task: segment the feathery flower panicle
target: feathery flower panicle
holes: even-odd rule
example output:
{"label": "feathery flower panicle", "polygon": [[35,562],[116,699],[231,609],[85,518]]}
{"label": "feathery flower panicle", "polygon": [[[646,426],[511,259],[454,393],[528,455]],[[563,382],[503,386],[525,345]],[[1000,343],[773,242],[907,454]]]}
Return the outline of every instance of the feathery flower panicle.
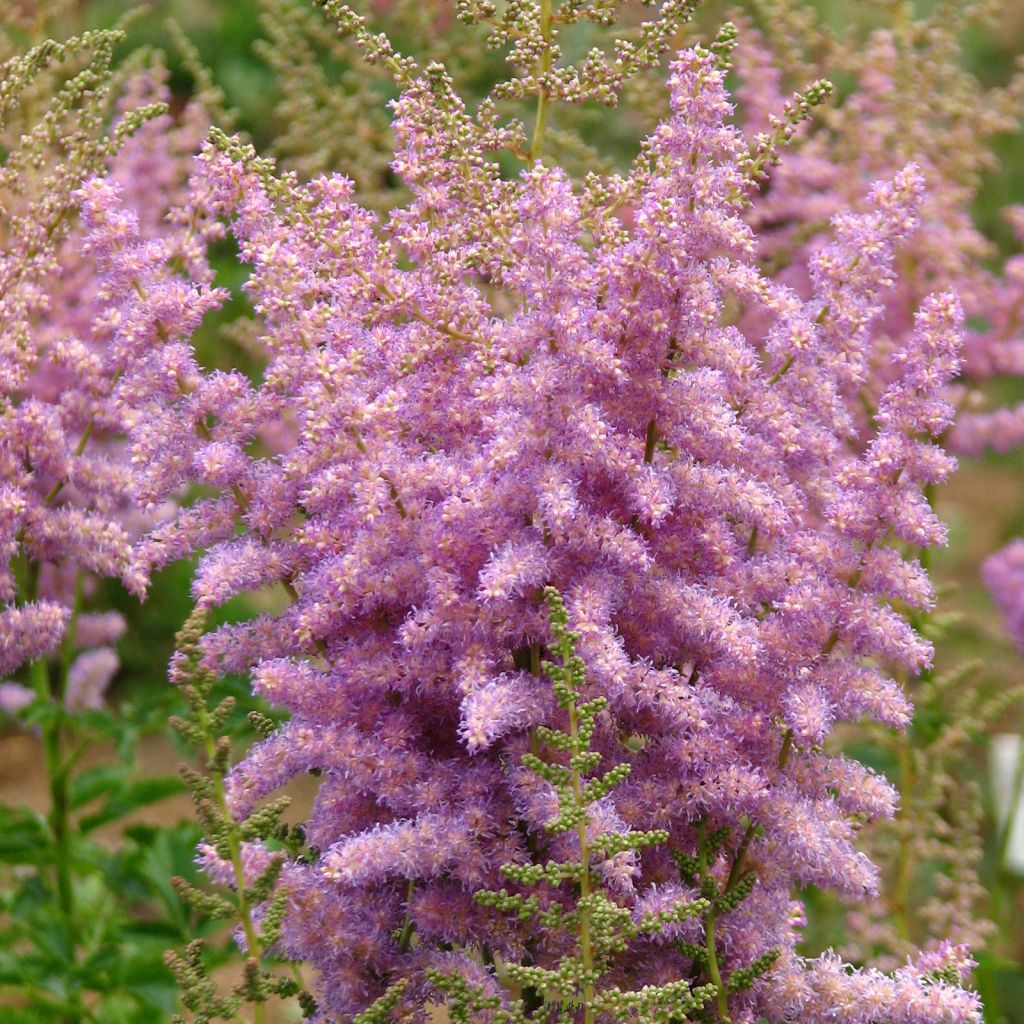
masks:
{"label": "feathery flower panicle", "polygon": [[[985,326],[968,336],[964,353],[968,383],[962,403],[963,408],[950,435],[951,444],[956,450],[968,455],[978,455],[987,450],[1006,452],[1024,444],[1024,404],[987,408],[991,404],[984,393],[984,383],[993,378],[1024,376],[1024,334],[1021,330],[1017,313],[1024,298],[1024,255],[1018,252],[1004,263],[1000,277],[991,281],[978,310],[978,322]],[[1024,209],[1013,207],[1004,212],[1019,246],[1024,246]]]}
{"label": "feathery flower panicle", "polygon": [[[932,602],[926,575],[889,538],[939,544],[945,537],[920,494],[953,466],[929,439],[949,424],[946,389],[958,366],[959,305],[946,292],[927,299],[893,359],[871,422],[857,422],[847,397],[868,378],[899,243],[913,233],[921,204],[921,177],[913,165],[873,187],[868,212],[837,217],[834,242],[805,271],[808,296],[757,269],[746,145],[731,119],[721,48],[684,50],[670,66],[671,113],[646,140],[629,184],[637,199],[627,227],[610,188],[581,189],[542,157],[547,102],[580,98],[572,68],[553,70],[552,38],[530,23],[512,58],[525,72],[508,94],[539,97],[531,147],[485,103],[474,120],[441,66],[416,67],[339,4],[329,4],[345,29],[399,80],[394,168],[410,191],[409,203],[383,218],[356,204],[350,180],[326,174],[303,185],[236,140],[217,136],[197,160],[188,207],[228,224],[251,271],[245,286],[260,320],[267,362],[260,384],[199,370],[185,344],[197,317],[217,299],[208,282],[182,284],[141,251],[143,296],[123,287],[134,230],[103,191],[88,244],[104,256],[110,324],[139,324],[122,343],[145,339],[143,367],[123,388],[152,387],[153,404],[131,429],[145,500],[158,503],[191,478],[217,489],[138,544],[128,578],[138,590],[164,560],[204,547],[194,593],[203,609],[245,591],[281,583],[288,608],[214,630],[199,645],[203,670],[251,671],[258,692],[291,712],[291,720],[251,750],[227,779],[226,804],[240,820],[297,773],[319,772],[319,796],[304,828],[315,855],[285,863],[278,884],[289,900],[279,946],[317,968],[323,1021],[400,1006],[416,1015],[443,991],[460,1019],[518,1019],[494,963],[515,964],[528,1001],[579,967],[585,1020],[665,1017],[651,991],[702,993],[724,1021],[834,1020],[900,1019],[912,1024],[979,1021],[978,1001],[938,969],[852,974],[830,960],[800,961],[794,886],[817,884],[859,901],[877,890],[877,869],[854,845],[863,818],[893,813],[894,792],[864,767],[820,749],[834,722],[866,716],[904,726],[910,711],[891,670],[928,665],[932,651],[899,610]],[[548,863],[554,888],[594,923],[613,990],[598,998],[587,962],[557,929],[537,930],[532,913],[560,912],[521,888],[540,882]],[[662,927],[680,924],[666,894],[696,891],[705,901],[673,945],[637,929],[652,913]],[[542,666],[571,632],[574,700],[545,686]],[[602,897],[590,900],[573,852],[592,847]],[[502,177],[492,155],[505,146],[529,158],[518,177]],[[541,594],[548,585],[564,596],[564,622],[549,616]],[[660,20],[648,30],[651,49],[668,46]],[[162,350],[148,347],[157,320],[167,335]],[[625,64],[645,65],[646,55],[619,49]],[[611,87],[610,64],[592,82]],[[602,757],[612,772],[589,779]]]}
{"label": "feathery flower panicle", "polygon": [[[995,133],[1019,131],[1024,76],[1018,68],[1005,86],[985,87],[971,74],[960,48],[965,27],[981,21],[995,27],[1002,5],[957,5],[956,11],[916,11],[843,39],[830,35],[807,7],[782,0],[763,21],[765,37],[742,23],[737,47],[741,122],[769,138],[788,102],[785,85],[800,85],[825,69],[856,83],[838,105],[826,106],[779,166],[766,162],[762,195],[749,207],[748,220],[760,235],[762,264],[806,298],[814,287],[804,268],[837,249],[828,227],[846,208],[871,217],[861,196],[868,181],[888,178],[912,160],[925,189],[918,199],[920,227],[899,241],[898,280],[864,299],[876,308],[876,326],[867,334],[850,333],[853,370],[842,394],[863,445],[891,380],[894,354],[912,347],[918,312],[930,293],[956,290],[964,312],[962,365],[944,400],[956,408],[956,417],[942,426],[943,444],[960,455],[976,456],[991,448],[1006,452],[1024,438],[1022,409],[1004,403],[992,378],[1020,374],[1020,268],[1017,256],[1003,262],[970,214],[993,158],[991,140]],[[993,701],[972,684],[953,691],[929,668],[907,673],[910,694],[926,719],[938,711],[944,724],[936,738],[875,736],[914,770],[900,774],[900,815],[869,830],[864,847],[902,892],[852,916],[855,944],[847,948],[853,958],[887,968],[902,961],[926,935],[978,945],[989,925],[983,920],[983,890],[978,873],[981,838],[964,751],[1020,694],[1015,687]],[[941,530],[926,503],[910,493],[899,531],[912,546],[936,538]],[[850,492],[833,506],[837,513],[864,527],[873,512]],[[935,637],[941,622],[927,619],[927,604],[914,599],[916,623]],[[944,474],[942,452],[923,453],[926,473]],[[863,277],[858,259],[837,281]],[[1008,219],[1020,234],[1020,215],[1010,209]],[[834,311],[829,307],[820,314],[827,330]]]}
{"label": "feathery flower panicle", "polygon": [[102,699],[105,691],[116,673],[119,664],[117,656],[111,648],[107,647],[83,652],[77,657],[68,670],[65,703],[71,709],[99,709],[102,705]]}
{"label": "feathery flower panicle", "polygon": [[[60,687],[68,707],[95,707],[117,668],[112,645],[124,626],[117,615],[85,611],[92,576],[119,577],[127,568],[132,539],[152,524],[137,512],[123,438],[133,407],[120,399],[145,344],[165,355],[163,338],[141,338],[130,320],[106,320],[110,290],[141,284],[144,267],[188,246],[185,229],[164,220],[183,201],[187,162],[202,133],[202,113],[191,104],[177,123],[167,113],[166,72],[158,65],[136,69],[115,94],[110,55],[122,32],[95,32],[61,44],[44,44],[23,60],[15,59],[5,65],[7,156],[0,173],[6,244],[0,259],[0,449],[0,651],[0,674],[10,675],[27,662],[53,654],[62,643],[85,651],[70,667]],[[133,231],[139,237],[121,277],[97,286],[91,254],[112,261]],[[18,89],[29,89],[36,74],[53,76],[53,98],[40,115],[20,106]]]}
{"label": "feathery flower panicle", "polygon": [[[848,209],[861,207],[866,183],[891,176],[910,160],[919,168],[920,227],[902,246],[900,280],[872,301],[881,302],[885,330],[876,332],[871,348],[860,345],[851,370],[861,372],[851,404],[876,403],[885,384],[885,365],[892,347],[912,333],[915,311],[928,293],[948,287],[958,292],[966,317],[960,415],[948,438],[951,449],[975,456],[990,446],[1003,451],[1021,442],[1020,408],[986,409],[985,387],[992,376],[1020,373],[1021,334],[1014,312],[1021,299],[1021,280],[1016,257],[992,272],[993,245],[972,221],[969,211],[993,156],[988,142],[997,132],[1019,132],[1024,75],[1018,71],[1005,86],[985,89],[959,61],[962,30],[997,8],[966,5],[948,14],[920,13],[903,23],[875,28],[859,46],[828,37],[804,24],[794,38],[827,57],[830,72],[844,71],[858,82],[841,106],[823,110],[817,126],[779,166],[770,169],[770,189],[750,209],[749,220],[761,235],[763,257],[789,283],[807,295],[811,284],[803,271],[809,256],[812,270],[822,257],[855,287],[864,272],[859,261],[852,267],[831,261],[828,223]],[[762,133],[771,118],[778,119],[787,103],[780,67],[796,67],[795,60],[780,64],[781,40],[772,34],[772,50],[761,35],[744,23],[738,42],[739,95],[748,127]],[[1011,209],[1006,214],[1019,230],[1020,215]],[[862,379],[866,359],[872,364],[871,380]]]}

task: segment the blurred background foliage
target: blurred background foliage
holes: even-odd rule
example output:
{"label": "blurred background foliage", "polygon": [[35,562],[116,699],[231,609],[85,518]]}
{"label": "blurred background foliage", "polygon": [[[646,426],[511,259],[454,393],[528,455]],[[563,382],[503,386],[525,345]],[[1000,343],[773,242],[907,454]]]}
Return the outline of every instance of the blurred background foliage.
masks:
{"label": "blurred background foliage", "polygon": [[[396,94],[389,80],[365,69],[304,0],[163,0],[129,21],[124,54],[145,46],[165,51],[175,100],[182,103],[209,79],[222,93],[222,108],[261,152],[274,153],[302,176],[329,169],[351,174],[368,200],[383,209],[397,195],[388,165],[387,101]],[[933,569],[945,601],[937,672],[969,660],[981,663],[973,681],[955,684],[946,704],[921,706],[912,735],[917,741],[936,728],[936,718],[958,715],[957,698],[986,701],[1024,682],[1021,660],[1006,636],[978,573],[984,558],[1024,530],[1024,452],[972,460],[936,499],[951,530],[951,545],[935,557]],[[167,946],[181,946],[203,924],[187,916],[166,883],[171,874],[194,875],[191,852],[197,833],[185,795],[175,790],[169,798],[129,818],[88,854],[103,857],[102,873],[130,908],[135,924],[106,938],[106,957],[130,942],[141,950],[136,964],[149,964],[137,979],[150,1020],[165,1019],[173,1000],[173,985],[160,957]],[[134,771],[167,773],[183,753],[165,727],[180,698],[153,669],[168,662],[175,633],[190,611],[190,565],[180,563],[158,576],[148,601],[140,607],[114,583],[104,583],[106,600],[125,614],[130,626],[120,645],[122,666],[113,695],[123,723],[99,744]],[[986,1000],[987,1024],[1024,1024],[1024,881],[1001,865],[1001,833],[993,812],[985,736],[970,736],[961,750],[963,780],[981,794],[984,902],[996,930],[978,957],[977,982]],[[480,35],[455,24],[452,3],[373,0],[369,9],[385,22],[398,47],[420,57],[429,34],[429,53],[452,61],[466,96],[482,95],[502,73],[501,57],[483,50]],[[9,52],[47,33],[62,39],[84,28],[112,26],[131,9],[121,0],[82,0],[48,5],[51,19],[39,18],[32,0],[0,0],[3,49]],[[1024,135],[1006,132],[991,140],[997,161],[985,174],[973,210],[978,223],[1006,256],[1014,244],[1000,213],[1007,205],[1024,202]],[[1024,2],[1005,0],[996,29],[971,27],[962,34],[962,62],[984,86],[1004,85],[1024,49]],[[214,258],[221,283],[231,288],[235,299],[204,325],[198,342],[208,366],[256,368],[240,321],[248,312],[240,268],[228,242]],[[625,166],[658,111],[650,93],[640,89],[631,104],[614,113],[583,109],[575,125],[585,144],[599,144],[604,166]],[[45,794],[32,780],[39,768],[31,735],[0,733],[0,802],[45,807]],[[858,39],[899,14],[900,0],[805,0],[808,13],[838,36]],[[842,945],[845,912],[831,897],[810,892],[806,953]],[[774,6],[755,0],[738,4],[708,0],[688,36],[711,35],[724,18],[746,15],[771,34]],[[849,748],[866,762],[891,775],[899,770],[888,747],[859,735]],[[60,971],[61,936],[53,934],[51,960],[40,965],[40,984],[55,984]],[[1020,732],[1020,708],[1011,707],[995,722],[994,731]],[[1005,403],[1024,400],[1024,381],[996,382]],[[584,145],[564,139],[564,160],[594,160]],[[242,714],[255,706],[241,679],[226,684],[240,699]],[[222,611],[229,618],[246,617],[253,607],[237,601]],[[25,854],[4,848],[5,822],[0,819],[0,862]],[[179,45],[165,19],[173,19],[195,51]],[[840,72],[835,77],[839,102],[853,83]],[[917,13],[942,12],[942,0],[918,3]],[[238,727],[238,744],[252,740],[244,724]],[[943,867],[922,865],[922,877]],[[912,888],[907,899],[925,898]],[[5,907],[16,916],[27,908]],[[138,880],[151,879],[149,892]]]}

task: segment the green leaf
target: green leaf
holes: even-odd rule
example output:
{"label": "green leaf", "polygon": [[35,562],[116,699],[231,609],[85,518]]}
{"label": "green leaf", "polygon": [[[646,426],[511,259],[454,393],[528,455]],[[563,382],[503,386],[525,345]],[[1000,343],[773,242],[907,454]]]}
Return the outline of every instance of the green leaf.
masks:
{"label": "green leaf", "polygon": [[185,787],[181,780],[173,776],[158,776],[136,780],[122,786],[110,796],[102,808],[96,812],[82,818],[79,824],[80,831],[86,833],[112,821],[116,821],[138,809],[184,791]]}
{"label": "green leaf", "polygon": [[0,863],[30,865],[40,865],[48,863],[52,860],[52,845],[50,833],[42,819],[34,812],[26,808],[14,808],[0,805]]}
{"label": "green leaf", "polygon": [[70,790],[70,808],[76,810],[109,792],[123,789],[128,782],[129,769],[122,765],[102,765],[82,773],[71,781]]}

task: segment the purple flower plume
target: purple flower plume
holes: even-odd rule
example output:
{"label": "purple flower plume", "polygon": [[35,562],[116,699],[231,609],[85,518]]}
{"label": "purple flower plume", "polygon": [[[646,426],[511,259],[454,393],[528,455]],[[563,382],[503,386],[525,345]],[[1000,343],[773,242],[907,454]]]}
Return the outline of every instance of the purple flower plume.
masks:
{"label": "purple flower plume", "polygon": [[[854,846],[859,820],[893,812],[893,791],[864,767],[821,749],[835,722],[867,716],[899,728],[910,710],[890,671],[927,666],[932,651],[898,609],[930,605],[928,577],[889,538],[927,547],[945,536],[921,491],[948,476],[954,463],[930,440],[950,423],[945,388],[958,367],[959,303],[946,292],[927,298],[894,354],[870,424],[851,410],[850,396],[866,377],[898,246],[916,227],[924,183],[914,165],[873,187],[864,212],[837,216],[833,241],[810,262],[808,298],[757,269],[738,134],[717,59],[701,50],[683,52],[671,68],[672,112],[645,143],[642,184],[629,225],[600,204],[585,203],[564,173],[538,162],[510,181],[483,154],[501,140],[432,130],[465,117],[436,81],[419,78],[395,103],[396,167],[412,196],[383,221],[352,202],[350,182],[331,175],[304,185],[275,179],[239,145],[207,146],[196,165],[188,209],[227,222],[251,271],[246,288],[259,317],[267,364],[261,383],[199,370],[185,344],[200,315],[219,299],[207,280],[173,282],[103,185],[89,186],[95,229],[88,243],[106,268],[109,320],[126,354],[151,341],[158,321],[168,336],[122,389],[149,398],[131,433],[142,498],[159,503],[191,478],[216,489],[137,545],[127,579],[141,591],[155,566],[205,547],[193,589],[203,606],[280,582],[293,599],[284,611],[220,628],[204,640],[207,664],[252,672],[256,691],[291,712],[290,722],[252,750],[230,778],[229,799],[239,815],[294,775],[317,769],[321,786],[306,828],[319,857],[283,868],[291,903],[281,944],[316,967],[325,1014],[347,1019],[404,976],[421,992],[425,971],[482,946],[512,961],[528,946],[537,963],[554,964],[562,951],[471,898],[476,889],[500,887],[499,865],[545,859],[559,841],[542,830],[555,810],[551,787],[519,766],[535,728],[557,713],[537,668],[549,635],[539,592],[547,584],[562,592],[592,691],[609,699],[592,743],[612,764],[629,759],[633,774],[606,799],[596,831],[665,829],[668,845],[601,865],[620,902],[640,917],[678,896],[679,877],[666,850],[694,854],[699,828],[727,829],[726,850],[754,870],[756,887],[741,909],[719,918],[717,940],[728,973],[778,948],[777,968],[729,1000],[732,1019],[965,1024],[979,1020],[978,1000],[932,969],[911,965],[891,977],[797,957],[799,908],[789,894],[811,883],[856,900],[875,892],[878,871]],[[645,940],[621,970],[630,988],[691,975],[692,961],[672,944]],[[466,971],[495,984],[490,969],[468,958]],[[123,285],[133,272],[146,282],[146,299]]]}
{"label": "purple flower plume", "polygon": [[[70,706],[95,707],[117,666],[111,646],[124,627],[119,615],[82,611],[75,595],[77,578],[88,602],[92,576],[119,577],[127,572],[133,540],[152,526],[152,517],[140,514],[134,468],[123,435],[140,420],[139,381],[152,381],[156,361],[165,377],[173,360],[176,311],[184,334],[190,334],[211,302],[202,269],[202,246],[195,230],[167,215],[183,201],[189,165],[205,129],[205,115],[199,104],[189,104],[177,121],[165,113],[144,123],[119,148],[111,147],[103,176],[81,182],[81,159],[61,155],[68,165],[58,176],[39,176],[54,192],[35,197],[30,189],[10,189],[8,176],[1,182],[5,245],[0,257],[0,677],[16,672],[28,661],[55,653],[71,631],[79,648],[90,648],[68,670],[67,699]],[[170,99],[165,70],[140,70],[123,82],[115,120],[148,103]],[[40,209],[54,217],[52,224],[39,223]],[[17,574],[18,564],[32,567]]]}

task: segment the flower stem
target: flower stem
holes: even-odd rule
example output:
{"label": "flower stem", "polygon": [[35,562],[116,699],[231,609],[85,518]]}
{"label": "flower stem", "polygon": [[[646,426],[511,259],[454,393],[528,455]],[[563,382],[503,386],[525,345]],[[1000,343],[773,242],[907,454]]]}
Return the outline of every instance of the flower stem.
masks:
{"label": "flower stem", "polygon": [[55,846],[54,866],[59,905],[70,926],[74,925],[74,908],[69,845],[70,834],[68,781],[62,758],[63,718],[63,694],[52,692],[50,669],[45,656],[34,660],[30,666],[30,679],[38,698],[53,704],[54,714],[43,727],[42,736],[50,800],[48,822]]}
{"label": "flower stem", "polygon": [[896,926],[900,936],[905,941],[909,941],[911,936],[909,898],[914,869],[911,847],[912,836],[909,830],[910,824],[908,810],[913,784],[913,766],[909,739],[904,737],[898,748],[899,768],[899,789],[901,798],[897,816],[902,827],[898,838],[897,869],[894,890],[893,908]]}
{"label": "flower stem", "polygon": [[[722,978],[717,956],[715,931],[716,915],[713,906],[705,918],[705,946],[710,979],[715,986],[717,1010],[720,1024],[730,1024],[727,991]],[[699,868],[702,892],[709,877],[707,858],[706,828],[703,821],[698,825],[699,837]]]}
{"label": "flower stem", "polygon": [[[235,880],[238,916],[245,937],[248,959],[262,962],[264,953],[249,901],[238,828],[228,804],[223,774],[217,770],[213,774],[214,796],[218,810],[226,821],[231,823],[226,836],[227,846]],[[205,750],[211,765],[216,764],[218,753],[209,714],[204,708],[198,711],[198,719],[203,732]],[[265,1008],[262,1002],[255,1001],[253,1005],[253,1024],[266,1024]]]}
{"label": "flower stem", "polygon": [[398,943],[400,952],[404,953],[408,952],[411,948],[415,927],[412,915],[412,903],[415,893],[415,879],[409,879],[407,888],[406,907],[406,915],[405,919]]}
{"label": "flower stem", "polygon": [[[590,884],[590,863],[591,855],[587,833],[588,820],[585,814],[577,826],[581,862],[580,895],[584,905],[579,915],[579,938],[582,963],[586,976],[583,994],[584,1024],[593,1024],[594,1016],[593,953],[591,931],[591,912],[589,908]],[[577,709],[573,700],[568,709],[572,750],[580,750]],[[578,807],[583,808],[583,790],[581,774],[578,768],[573,768],[571,780],[572,791]],[[571,655],[566,654],[565,661]]]}
{"label": "flower stem", "polygon": [[[531,164],[540,158],[546,131],[550,99],[548,95],[546,84],[542,82],[539,90],[535,123],[529,153],[529,160]],[[552,45],[553,0],[540,0],[540,28],[544,44],[544,49],[540,62],[540,72],[544,77],[549,72],[552,64]]]}
{"label": "flower stem", "polygon": [[[82,596],[82,578],[80,572],[76,579],[72,612],[61,647],[56,690],[53,685],[49,663],[46,656],[38,657],[29,664],[29,679],[38,699],[52,705],[53,713],[42,726],[42,739],[50,802],[47,820],[54,843],[55,884],[60,908],[70,928],[74,929],[74,897],[71,871],[69,765],[65,763],[63,751],[64,727],[64,704],[67,674],[74,652],[76,627]],[[34,601],[38,597],[40,567],[38,562],[30,559],[27,564],[25,593],[28,601]]]}
{"label": "flower stem", "polygon": [[658,438],[657,425],[656,419],[653,416],[648,423],[645,441],[645,445],[644,462],[649,465],[653,463],[654,454]]}

